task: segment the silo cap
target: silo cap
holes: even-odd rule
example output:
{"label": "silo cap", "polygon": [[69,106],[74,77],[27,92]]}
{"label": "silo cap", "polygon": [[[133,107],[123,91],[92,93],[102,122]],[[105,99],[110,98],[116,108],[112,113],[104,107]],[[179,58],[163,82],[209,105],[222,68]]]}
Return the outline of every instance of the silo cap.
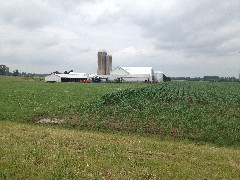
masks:
{"label": "silo cap", "polygon": [[97,52],[106,52],[106,50],[105,49],[101,49]]}

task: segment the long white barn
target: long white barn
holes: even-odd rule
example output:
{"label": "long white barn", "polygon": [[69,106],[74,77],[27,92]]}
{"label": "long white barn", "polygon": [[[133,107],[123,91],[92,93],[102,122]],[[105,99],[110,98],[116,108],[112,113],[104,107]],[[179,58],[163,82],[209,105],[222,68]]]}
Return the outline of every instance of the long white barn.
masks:
{"label": "long white barn", "polygon": [[87,80],[88,78],[88,76],[81,75],[69,74],[52,74],[50,75],[45,77],[45,82],[80,82],[84,80]]}
{"label": "long white barn", "polygon": [[45,82],[80,82],[88,79],[89,77],[89,75],[85,73],[73,73],[71,74],[52,74],[45,77]]}
{"label": "long white barn", "polygon": [[118,67],[111,71],[109,76],[107,76],[108,80],[110,80],[111,81],[116,79],[120,79],[125,82],[150,82],[154,81],[163,82],[163,72],[159,71],[154,71],[152,67],[122,67],[118,66]]}

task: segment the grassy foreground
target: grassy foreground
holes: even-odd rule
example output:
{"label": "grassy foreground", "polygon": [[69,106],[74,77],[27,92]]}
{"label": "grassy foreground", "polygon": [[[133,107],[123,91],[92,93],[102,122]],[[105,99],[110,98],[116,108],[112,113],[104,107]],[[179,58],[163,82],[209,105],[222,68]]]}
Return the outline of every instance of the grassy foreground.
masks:
{"label": "grassy foreground", "polygon": [[155,137],[145,137],[120,134],[93,132],[81,131],[70,129],[62,129],[58,127],[52,127],[22,124],[4,121],[0,121],[0,179],[98,179],[240,179],[240,150],[229,148],[218,148],[208,145],[196,145],[185,141],[179,142],[163,140]]}

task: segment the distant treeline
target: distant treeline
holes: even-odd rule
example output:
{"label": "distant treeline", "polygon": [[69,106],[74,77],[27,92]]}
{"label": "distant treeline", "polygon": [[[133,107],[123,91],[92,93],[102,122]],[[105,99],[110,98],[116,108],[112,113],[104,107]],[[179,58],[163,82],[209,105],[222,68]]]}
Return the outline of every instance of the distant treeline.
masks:
{"label": "distant treeline", "polygon": [[[164,78],[164,81],[178,80],[191,81],[202,81],[219,82],[240,82],[239,79],[238,79],[234,77],[227,77],[211,76],[197,77],[192,78],[190,77],[168,77],[164,75],[163,80]],[[9,71],[9,67],[8,67],[5,65],[0,65],[0,76],[17,76],[32,77],[36,76],[39,77],[43,77],[49,75],[47,74],[40,74],[32,73],[20,72],[17,69],[12,72]],[[66,71],[62,73],[64,74],[68,74],[71,72],[73,72],[73,70],[69,70],[71,71]],[[56,71],[52,73],[54,73],[55,74],[62,74],[61,72],[57,71]]]}
{"label": "distant treeline", "polygon": [[12,72],[9,71],[9,67],[8,67],[5,65],[0,65],[0,76],[17,76],[32,77],[36,76],[39,77],[43,77],[47,75],[48,74],[39,74],[33,73],[19,72],[19,70],[17,70],[17,69]]}
{"label": "distant treeline", "polygon": [[234,77],[227,77],[211,76],[203,76],[205,77],[200,78],[202,77],[193,77],[195,78],[187,77],[171,77],[172,80],[177,80],[192,81],[202,81],[217,82],[239,82],[239,79],[238,79]]}

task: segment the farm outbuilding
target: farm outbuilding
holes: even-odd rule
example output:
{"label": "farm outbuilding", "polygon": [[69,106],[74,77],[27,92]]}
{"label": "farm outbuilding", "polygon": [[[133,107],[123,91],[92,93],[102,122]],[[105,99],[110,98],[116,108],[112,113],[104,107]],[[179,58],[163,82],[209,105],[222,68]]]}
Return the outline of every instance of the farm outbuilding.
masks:
{"label": "farm outbuilding", "polygon": [[88,79],[88,74],[84,73],[80,73],[76,74],[72,73],[73,74],[52,74],[45,77],[45,82],[80,82]]}
{"label": "farm outbuilding", "polygon": [[119,78],[124,81],[127,82],[139,82],[152,81],[153,79],[153,71],[152,67],[122,67],[118,66],[118,67],[114,69],[114,70],[110,72],[110,79]]}
{"label": "farm outbuilding", "polygon": [[153,74],[153,68],[151,67],[121,67],[119,66],[116,68],[112,71],[111,71],[110,75],[135,75],[140,76],[144,75],[145,76],[147,75],[152,76]]}
{"label": "farm outbuilding", "polygon": [[109,80],[118,79],[120,79],[125,82],[150,82],[155,81],[162,82],[163,80],[163,73],[160,71],[156,71],[155,73],[152,67],[121,67],[119,66],[110,72]]}
{"label": "farm outbuilding", "polygon": [[164,73],[160,71],[154,71],[154,80],[158,82],[163,82],[164,81],[164,77],[163,79],[164,76]]}
{"label": "farm outbuilding", "polygon": [[52,74],[45,77],[45,82],[61,82],[61,77],[55,74]]}

